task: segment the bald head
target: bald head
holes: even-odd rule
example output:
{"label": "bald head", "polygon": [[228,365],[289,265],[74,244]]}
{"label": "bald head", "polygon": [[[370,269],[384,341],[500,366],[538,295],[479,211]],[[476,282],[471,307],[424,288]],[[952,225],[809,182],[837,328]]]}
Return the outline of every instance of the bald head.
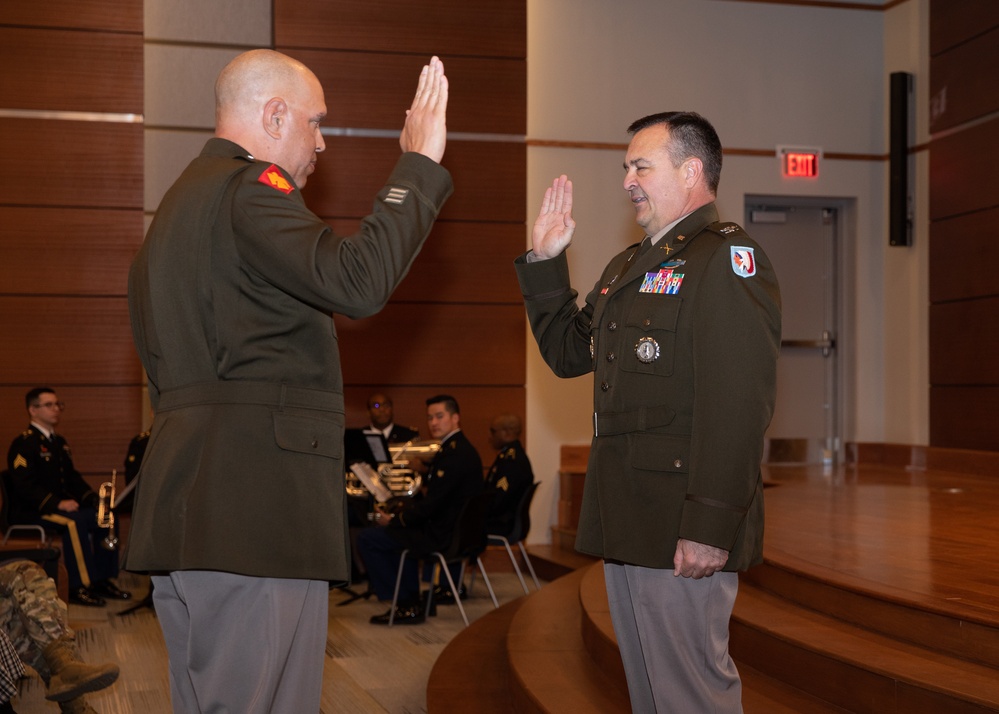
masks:
{"label": "bald head", "polygon": [[500,450],[505,444],[511,443],[520,439],[522,427],[520,418],[514,414],[510,413],[505,413],[496,416],[493,420],[490,429],[490,441],[493,448]]}
{"label": "bald head", "polygon": [[319,123],[326,115],[322,88],[314,73],[299,61],[273,50],[259,49],[239,54],[221,71],[215,84],[216,106],[216,135],[237,143],[258,159],[277,164],[290,173],[300,188],[314,168],[316,154],[325,148],[319,129]]}

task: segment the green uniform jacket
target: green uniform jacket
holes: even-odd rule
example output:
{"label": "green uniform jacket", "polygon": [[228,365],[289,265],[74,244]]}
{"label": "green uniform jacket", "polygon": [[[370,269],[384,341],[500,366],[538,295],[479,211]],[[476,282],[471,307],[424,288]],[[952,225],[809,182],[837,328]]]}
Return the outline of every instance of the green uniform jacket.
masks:
{"label": "green uniform jacket", "polygon": [[[576,303],[577,293],[570,288],[566,256],[530,263],[522,256],[515,262],[530,322],[544,359],[558,376],[571,377],[594,371],[594,430],[576,546],[578,550],[611,560],[653,568],[672,568],[677,539],[682,538],[730,550],[726,571],[742,570],[761,560],[764,514],[760,469],[764,434],[773,412],[780,333],[780,296],[772,266],[762,250],[734,223],[719,223],[714,203],[694,211],[640,257],[633,246],[612,259],[581,310]],[[659,285],[644,285],[647,279],[658,279]]]}
{"label": "green uniform jacket", "polygon": [[356,235],[346,238],[334,235],[327,224],[308,210],[294,181],[279,167],[256,161],[232,142],[212,138],[164,197],[129,275],[129,305],[135,343],[147,373],[155,418],[139,476],[125,566],[135,571],[214,570],[255,576],[345,580],[350,576],[342,457],[344,417],[342,376],[332,312],[356,318],[377,313],[406,274],[452,188],[449,172],[420,154],[404,153]]}

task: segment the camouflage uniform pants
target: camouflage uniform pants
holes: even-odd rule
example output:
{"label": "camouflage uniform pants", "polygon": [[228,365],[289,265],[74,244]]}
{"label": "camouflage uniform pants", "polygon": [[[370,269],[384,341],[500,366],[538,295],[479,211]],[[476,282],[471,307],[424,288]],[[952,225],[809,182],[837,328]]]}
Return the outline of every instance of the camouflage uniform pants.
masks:
{"label": "camouflage uniform pants", "polygon": [[21,659],[33,668],[48,682],[50,672],[41,653],[49,643],[64,636],[73,636],[73,631],[67,626],[67,605],[59,599],[54,581],[48,577],[43,569],[32,561],[19,560],[0,564],[0,626],[7,634]]}

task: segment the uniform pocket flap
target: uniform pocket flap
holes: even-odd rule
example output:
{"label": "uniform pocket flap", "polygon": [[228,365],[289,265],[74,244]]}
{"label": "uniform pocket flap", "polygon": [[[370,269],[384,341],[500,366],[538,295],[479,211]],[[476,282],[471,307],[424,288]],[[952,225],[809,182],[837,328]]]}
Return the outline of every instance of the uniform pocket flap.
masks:
{"label": "uniform pocket flap", "polygon": [[341,458],[343,450],[342,427],[336,422],[282,413],[273,413],[275,442],[282,449],[303,453],[319,455],[332,458]]}
{"label": "uniform pocket flap", "polygon": [[668,435],[643,433],[629,434],[629,450],[632,455],[631,461],[634,468],[646,470],[682,473],[687,473],[689,469],[689,458],[690,446],[688,438]]}

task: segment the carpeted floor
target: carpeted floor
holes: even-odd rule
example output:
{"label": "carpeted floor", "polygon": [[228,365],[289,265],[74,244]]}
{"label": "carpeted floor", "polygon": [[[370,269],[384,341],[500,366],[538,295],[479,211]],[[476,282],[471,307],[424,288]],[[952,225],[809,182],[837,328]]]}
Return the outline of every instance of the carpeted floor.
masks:
{"label": "carpeted floor", "polygon": [[[388,606],[373,599],[360,599],[341,606],[351,595],[335,589],[330,594],[330,611],[322,703],[322,714],[417,714],[426,711],[426,684],[434,662],[449,640],[465,627],[456,606],[439,606],[438,616],[421,625],[388,628],[369,624],[370,616],[384,612]],[[170,714],[169,690],[165,647],[154,612],[146,607],[124,616],[117,615],[134,603],[111,603],[107,608],[86,608],[70,604],[69,616],[86,662],[114,661],[121,667],[121,677],[112,687],[87,697],[94,709],[103,714]],[[22,680],[19,697],[12,702],[18,714],[58,713],[58,705],[45,700],[42,681],[29,669],[29,676]],[[471,596],[463,603],[471,622],[494,608],[481,578],[476,577]],[[514,573],[501,572],[490,575],[500,605],[524,594]],[[141,600],[148,588],[146,579],[125,573],[118,581]]]}

